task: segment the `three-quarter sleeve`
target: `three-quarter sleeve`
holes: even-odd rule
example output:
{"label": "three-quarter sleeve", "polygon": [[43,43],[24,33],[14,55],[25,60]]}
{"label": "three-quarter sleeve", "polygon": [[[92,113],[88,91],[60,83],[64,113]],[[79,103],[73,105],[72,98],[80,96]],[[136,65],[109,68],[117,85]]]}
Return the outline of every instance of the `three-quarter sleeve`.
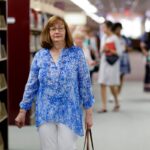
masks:
{"label": "three-quarter sleeve", "polygon": [[29,110],[31,108],[32,104],[33,101],[37,93],[39,85],[38,78],[39,66],[38,68],[37,61],[37,56],[36,54],[32,62],[29,75],[28,80],[26,84],[24,92],[22,101],[20,103],[20,108],[27,110]]}
{"label": "three-quarter sleeve", "polygon": [[88,109],[93,106],[94,102],[94,98],[92,92],[91,81],[89,72],[88,67],[86,63],[86,61],[82,50],[80,49],[79,48],[78,55],[79,59],[78,64],[78,82],[80,99],[81,99],[83,106],[86,109]]}

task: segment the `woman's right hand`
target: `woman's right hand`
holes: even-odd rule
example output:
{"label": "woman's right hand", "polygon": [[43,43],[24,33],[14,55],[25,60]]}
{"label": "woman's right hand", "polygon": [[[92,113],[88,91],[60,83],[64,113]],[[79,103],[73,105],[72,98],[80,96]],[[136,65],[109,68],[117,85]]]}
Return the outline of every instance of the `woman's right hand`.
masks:
{"label": "woman's right hand", "polygon": [[19,113],[15,119],[15,124],[20,128],[22,128],[25,124],[26,111],[22,109],[21,109]]}

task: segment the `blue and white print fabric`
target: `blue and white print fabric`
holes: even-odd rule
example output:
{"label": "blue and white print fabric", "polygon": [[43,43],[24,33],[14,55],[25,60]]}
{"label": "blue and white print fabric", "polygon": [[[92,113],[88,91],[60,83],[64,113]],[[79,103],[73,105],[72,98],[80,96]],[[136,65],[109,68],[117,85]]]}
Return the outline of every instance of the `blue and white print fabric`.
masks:
{"label": "blue and white print fabric", "polygon": [[83,52],[79,47],[73,46],[72,47],[63,49],[57,63],[54,63],[53,59],[48,49],[42,49],[36,53],[32,63],[28,80],[24,92],[23,99],[20,104],[20,108],[27,110],[30,109],[36,96],[36,125],[37,127],[46,122],[60,123],[64,124],[74,131],[77,135],[83,136],[82,110],[82,106],[87,109],[93,106],[94,102],[94,98],[92,92],[91,84],[88,67],[87,66]]}

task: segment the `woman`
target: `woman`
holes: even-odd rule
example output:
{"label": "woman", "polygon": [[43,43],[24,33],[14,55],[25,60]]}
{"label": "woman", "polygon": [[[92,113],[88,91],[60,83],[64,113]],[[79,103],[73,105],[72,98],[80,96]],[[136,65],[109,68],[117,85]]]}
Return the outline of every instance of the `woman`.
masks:
{"label": "woman", "polygon": [[106,86],[109,86],[112,93],[115,99],[115,105],[113,110],[115,111],[119,111],[119,107],[120,107],[118,99],[118,87],[120,84],[120,64],[119,59],[113,64],[114,65],[110,64],[107,58],[110,56],[114,55],[118,58],[121,54],[121,50],[119,42],[119,40],[116,35],[113,34],[112,29],[113,25],[112,22],[108,21],[106,21],[103,26],[104,33],[107,35],[103,37],[101,43],[101,47],[100,51],[101,55],[100,68],[98,80],[98,82],[101,86],[102,107],[103,108],[99,111],[97,112],[107,112],[106,103]]}
{"label": "woman", "polygon": [[113,31],[117,36],[119,39],[123,54],[122,52],[122,54],[120,58],[120,82],[118,94],[120,95],[121,93],[122,88],[124,80],[125,75],[129,73],[130,73],[131,69],[130,68],[130,64],[128,52],[132,49],[127,45],[129,45],[127,41],[128,39],[124,37],[121,35],[122,25],[122,24],[118,22],[114,24],[113,27]]}
{"label": "woman", "polygon": [[88,50],[86,46],[85,48],[83,42],[84,44],[84,38],[85,38],[83,33],[78,31],[76,31],[73,33],[73,37],[75,45],[80,47],[81,48],[82,48],[85,58],[89,68],[90,72],[91,82],[92,80],[92,74],[94,67],[97,63],[97,62],[93,60],[90,54],[90,50],[89,49]]}
{"label": "woman", "polygon": [[86,128],[91,128],[93,123],[92,122],[92,108],[94,100],[91,90],[90,76],[88,70],[82,49],[78,47],[73,46],[73,42],[68,26],[65,21],[61,18],[57,16],[52,16],[48,21],[42,32],[41,37],[41,43],[42,49],[36,53],[32,63],[28,81],[25,88],[23,99],[20,104],[20,110],[18,115],[15,120],[16,121],[16,125],[20,128],[24,126],[26,113],[31,107],[33,100],[36,95],[36,125],[38,128],[42,150],[75,150],[77,137],[83,135],[82,116],[82,105],[85,110],[85,124]]}
{"label": "woman", "polygon": [[144,91],[146,92],[150,92],[150,30],[149,32],[145,32],[141,38],[141,42],[140,45],[143,53],[146,58],[145,72],[145,76],[144,83],[145,84],[144,87]]}

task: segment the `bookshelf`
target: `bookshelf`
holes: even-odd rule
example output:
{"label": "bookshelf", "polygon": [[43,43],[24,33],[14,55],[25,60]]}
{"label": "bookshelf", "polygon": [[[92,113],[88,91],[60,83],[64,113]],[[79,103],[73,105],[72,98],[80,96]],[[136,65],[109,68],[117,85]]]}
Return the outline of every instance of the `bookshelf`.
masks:
{"label": "bookshelf", "polygon": [[[30,34],[29,27],[29,9],[30,5],[29,1],[11,0],[10,0],[6,3],[8,3],[8,16],[9,18],[13,18],[14,22],[8,22],[8,100],[9,104],[8,107],[9,113],[8,111],[9,116],[8,121],[10,126],[15,124],[15,119],[19,111],[19,103],[21,100],[23,95],[24,87],[28,77],[29,69],[30,65],[29,58],[30,60],[29,53],[29,32]],[[28,125],[29,116],[27,113],[26,124]]]}
{"label": "bookshelf", "polygon": [[0,0],[0,149],[3,150],[5,149],[6,150],[8,149],[8,108],[8,101],[7,96],[8,92],[7,87],[7,51],[8,53],[7,48],[7,26],[6,22],[7,14],[7,1],[3,0]]}

